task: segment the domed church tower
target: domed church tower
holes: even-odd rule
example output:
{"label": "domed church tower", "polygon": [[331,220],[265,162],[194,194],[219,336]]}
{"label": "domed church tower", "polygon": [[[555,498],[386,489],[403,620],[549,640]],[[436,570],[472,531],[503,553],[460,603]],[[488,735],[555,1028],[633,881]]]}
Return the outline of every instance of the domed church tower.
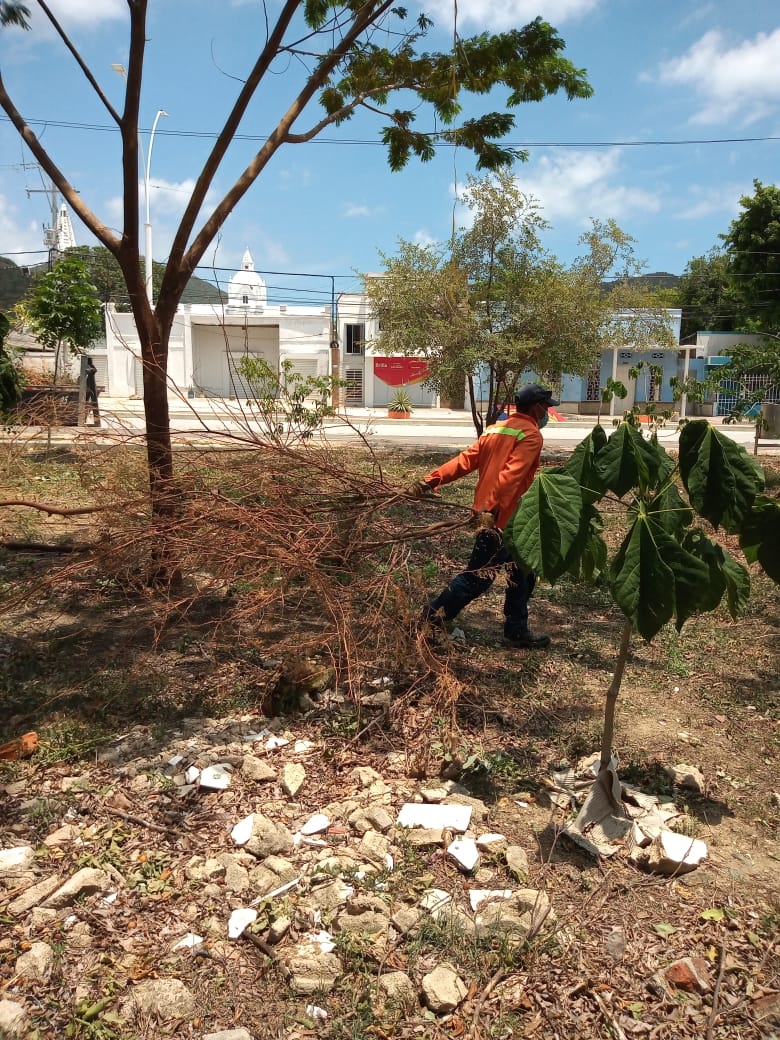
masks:
{"label": "domed church tower", "polygon": [[228,288],[228,307],[251,312],[260,312],[267,306],[267,295],[266,284],[259,274],[255,271],[253,259],[248,247],[243,256],[241,269],[231,278]]}

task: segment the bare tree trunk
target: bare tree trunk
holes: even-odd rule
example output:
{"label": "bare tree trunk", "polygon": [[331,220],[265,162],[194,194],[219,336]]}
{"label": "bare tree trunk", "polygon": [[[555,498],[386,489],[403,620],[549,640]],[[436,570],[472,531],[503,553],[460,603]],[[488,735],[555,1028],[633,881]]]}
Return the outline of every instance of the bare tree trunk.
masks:
{"label": "bare tree trunk", "polygon": [[633,626],[631,621],[627,620],[624,625],[619,649],[612,680],[606,698],[603,733],[601,747],[600,771],[607,769],[611,763],[614,735],[616,703],[621,684],[629,649]]}

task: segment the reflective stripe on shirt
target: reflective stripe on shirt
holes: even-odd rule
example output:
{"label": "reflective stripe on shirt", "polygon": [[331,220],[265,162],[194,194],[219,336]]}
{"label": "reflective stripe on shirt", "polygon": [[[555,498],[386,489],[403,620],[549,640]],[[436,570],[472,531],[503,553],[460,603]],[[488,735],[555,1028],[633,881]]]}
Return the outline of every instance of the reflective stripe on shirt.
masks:
{"label": "reflective stripe on shirt", "polygon": [[522,430],[504,426],[496,425],[489,427],[484,431],[483,436],[494,434],[502,434],[514,436],[519,441],[526,438],[527,434]]}

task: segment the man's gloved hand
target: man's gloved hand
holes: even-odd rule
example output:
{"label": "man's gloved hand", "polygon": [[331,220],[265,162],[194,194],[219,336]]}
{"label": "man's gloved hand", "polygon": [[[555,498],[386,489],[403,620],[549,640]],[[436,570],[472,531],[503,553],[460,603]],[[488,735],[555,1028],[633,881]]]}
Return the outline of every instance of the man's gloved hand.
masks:
{"label": "man's gloved hand", "polygon": [[415,480],[404,488],[404,495],[418,500],[423,498],[432,491],[432,487],[423,480]]}
{"label": "man's gloved hand", "polygon": [[473,510],[470,526],[477,531],[489,530],[496,529],[497,525],[494,513],[489,511],[481,511]]}

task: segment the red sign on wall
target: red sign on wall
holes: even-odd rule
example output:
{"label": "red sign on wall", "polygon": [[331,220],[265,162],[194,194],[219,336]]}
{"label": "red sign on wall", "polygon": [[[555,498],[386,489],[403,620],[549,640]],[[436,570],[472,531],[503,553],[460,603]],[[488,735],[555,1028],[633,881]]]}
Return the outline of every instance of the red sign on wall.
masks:
{"label": "red sign on wall", "polygon": [[428,376],[429,372],[428,362],[422,359],[405,357],[374,357],[374,372],[376,377],[388,385],[394,387],[420,383]]}

